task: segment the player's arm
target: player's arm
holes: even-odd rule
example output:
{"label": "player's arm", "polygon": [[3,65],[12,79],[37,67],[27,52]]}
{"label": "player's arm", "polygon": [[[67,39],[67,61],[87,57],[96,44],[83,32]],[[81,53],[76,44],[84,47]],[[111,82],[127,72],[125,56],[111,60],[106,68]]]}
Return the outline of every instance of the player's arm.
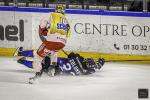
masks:
{"label": "player's arm", "polygon": [[48,32],[48,30],[50,27],[51,20],[51,16],[49,16],[45,17],[45,18],[41,20],[39,27],[39,31],[40,35],[42,35],[46,36]]}

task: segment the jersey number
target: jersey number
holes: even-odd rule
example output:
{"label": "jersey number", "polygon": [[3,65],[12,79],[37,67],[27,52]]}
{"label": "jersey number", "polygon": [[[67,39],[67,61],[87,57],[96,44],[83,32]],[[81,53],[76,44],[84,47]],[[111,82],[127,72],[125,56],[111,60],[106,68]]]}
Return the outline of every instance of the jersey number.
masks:
{"label": "jersey number", "polygon": [[57,23],[57,29],[65,30],[67,26],[67,24],[66,26],[67,22],[66,19],[65,19],[61,17],[60,18],[60,23]]}

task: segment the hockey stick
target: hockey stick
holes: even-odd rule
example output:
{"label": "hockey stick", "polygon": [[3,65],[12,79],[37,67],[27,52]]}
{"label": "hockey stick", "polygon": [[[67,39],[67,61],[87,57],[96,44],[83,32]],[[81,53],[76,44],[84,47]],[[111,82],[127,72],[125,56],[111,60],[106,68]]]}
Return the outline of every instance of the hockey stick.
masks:
{"label": "hockey stick", "polygon": [[150,61],[150,60],[108,60],[105,62],[133,62],[131,61],[135,62],[133,61],[137,62],[135,61],[141,61],[139,62],[144,61]]}
{"label": "hockey stick", "polygon": [[60,50],[62,50],[64,54],[68,56],[68,53],[62,49]]}

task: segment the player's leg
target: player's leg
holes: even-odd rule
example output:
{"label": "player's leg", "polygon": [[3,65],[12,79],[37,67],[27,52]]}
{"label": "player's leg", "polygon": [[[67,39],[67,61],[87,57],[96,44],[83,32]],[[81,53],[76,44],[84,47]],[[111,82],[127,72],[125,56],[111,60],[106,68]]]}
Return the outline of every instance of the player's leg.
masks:
{"label": "player's leg", "polygon": [[23,57],[19,59],[18,58],[17,62],[24,65],[29,68],[33,68],[33,61],[28,60],[24,57]]}
{"label": "player's leg", "polygon": [[42,71],[46,72],[47,74],[48,70],[49,66],[50,68],[50,63],[51,61],[49,56],[46,56],[43,60],[41,64],[42,64]]}
{"label": "player's leg", "polygon": [[[53,76],[57,75],[61,73],[61,71],[57,64],[57,60],[56,57],[54,61],[54,57],[56,56],[51,56],[51,52],[50,55],[48,55],[43,59],[42,64],[42,71],[47,73],[49,76]],[[52,58],[52,62],[51,64],[51,60]],[[56,55],[56,54],[55,53],[55,55]]]}
{"label": "player's leg", "polygon": [[30,57],[34,57],[34,50],[23,50],[23,47],[19,47],[19,49],[18,47],[14,54],[14,56],[21,56]]}
{"label": "player's leg", "polygon": [[57,52],[53,51],[48,52],[52,55],[49,56],[51,61],[50,64],[49,68],[48,69],[47,74],[50,76],[55,76],[55,68],[57,65]]}
{"label": "player's leg", "polygon": [[39,78],[40,78],[43,72],[41,63],[42,63],[43,60],[45,56],[44,57],[45,53],[46,50],[44,49],[46,49],[44,44],[42,44],[37,51],[37,53],[35,53],[33,61],[33,68],[35,71],[35,76],[30,78],[29,77],[29,82],[30,84],[34,84],[38,79]]}
{"label": "player's leg", "polygon": [[33,64],[33,68],[35,72],[35,75],[34,76],[29,78],[29,83],[32,84],[36,83],[38,80],[38,78],[40,78],[43,72],[42,73],[42,68],[41,63],[43,58],[37,55],[34,56]]}
{"label": "player's leg", "polygon": [[48,53],[49,54],[51,55],[49,56],[51,60],[49,69],[48,70],[48,75],[53,76],[56,74],[57,58],[57,52],[65,46],[64,44],[57,42],[53,42],[47,41],[45,42],[46,46],[46,49],[49,50]]}
{"label": "player's leg", "polygon": [[[51,61],[49,56],[46,56],[42,61],[41,63],[42,67],[42,71],[47,73],[48,71],[49,66],[50,68],[50,63]],[[33,61],[29,60],[27,59],[29,58],[23,57],[19,59],[18,58],[17,62],[23,65],[24,65],[29,68],[33,68]]]}

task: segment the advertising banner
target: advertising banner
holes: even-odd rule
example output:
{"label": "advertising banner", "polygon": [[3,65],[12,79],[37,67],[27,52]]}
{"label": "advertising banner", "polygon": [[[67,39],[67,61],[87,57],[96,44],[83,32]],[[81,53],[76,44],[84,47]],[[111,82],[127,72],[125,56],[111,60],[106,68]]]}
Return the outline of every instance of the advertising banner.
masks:
{"label": "advertising banner", "polygon": [[81,51],[90,52],[110,53],[125,54],[143,54],[145,55],[150,54],[150,40],[149,42],[150,36],[150,17],[136,17],[118,16],[114,16],[94,15],[68,15],[68,18],[70,22],[73,34],[69,41],[67,48],[69,50]]}
{"label": "advertising banner", "polygon": [[[81,13],[77,13],[74,11],[71,13],[66,13],[66,15],[70,24],[71,28],[72,35],[71,36],[68,40],[65,50],[69,51],[90,52],[103,53],[124,54],[150,55],[148,54],[150,54],[150,21],[150,17],[144,16],[146,17],[140,16],[134,16],[127,16],[126,13],[123,15],[114,15],[110,13],[106,15],[105,12],[95,11],[94,10],[94,14],[92,11],[87,11],[83,13],[81,9]],[[48,16],[48,12],[43,13],[39,12],[25,12],[1,11],[0,14],[0,47],[3,48],[15,48],[21,46],[22,46],[29,49],[36,49],[40,46],[41,42],[38,32],[39,32],[39,25],[41,20],[46,16]],[[92,12],[92,14],[88,14],[90,13]]]}
{"label": "advertising banner", "polygon": [[21,46],[25,47],[26,48],[31,48],[32,46],[32,15],[28,13],[10,12],[0,12],[0,20],[1,18],[0,23],[0,47],[3,48],[15,48]]}

